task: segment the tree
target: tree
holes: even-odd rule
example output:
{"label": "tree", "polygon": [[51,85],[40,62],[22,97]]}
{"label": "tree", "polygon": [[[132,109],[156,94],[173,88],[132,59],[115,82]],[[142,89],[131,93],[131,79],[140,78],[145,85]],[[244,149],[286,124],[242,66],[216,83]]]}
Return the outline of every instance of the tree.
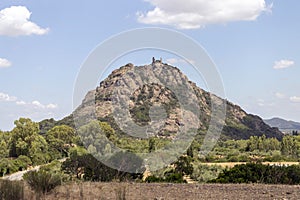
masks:
{"label": "tree", "polygon": [[68,156],[68,150],[72,144],[77,142],[78,138],[75,133],[75,131],[74,129],[70,127],[65,125],[60,125],[62,126],[56,126],[48,131],[46,134],[46,139],[49,144],[50,148],[54,151],[59,152],[60,156]]}
{"label": "tree", "polygon": [[155,143],[156,143],[154,138],[150,138],[149,141],[149,150],[148,148],[149,152],[149,153],[154,152],[156,150],[156,146]]}
{"label": "tree", "polygon": [[20,155],[29,155],[29,151],[31,144],[35,139],[36,136],[38,136],[39,130],[38,124],[34,122],[33,122],[29,119],[23,118],[19,118],[21,119],[14,121],[15,127],[12,131],[12,139],[11,156],[13,157],[17,157]]}
{"label": "tree", "polygon": [[[75,150],[71,152],[71,157],[65,161],[62,165],[62,169],[68,174],[72,175],[76,175],[76,178],[80,179],[81,178],[81,174],[84,174],[83,178],[87,181],[111,181],[115,179],[124,180],[129,179],[136,178],[138,175],[120,171],[121,170],[111,168],[103,164],[90,154],[89,154],[85,151],[83,152],[82,153],[80,149]],[[113,159],[114,162],[116,159],[120,162],[120,166],[123,170],[126,166],[122,166],[123,160],[121,159],[124,155],[118,154]],[[136,158],[130,160],[131,162],[134,161],[136,162]],[[128,162],[126,162],[127,164],[128,166]]]}
{"label": "tree", "polygon": [[39,164],[46,163],[49,159],[47,155],[48,149],[48,145],[45,139],[40,135],[39,134],[39,127],[38,123],[34,122],[29,119],[23,118],[19,118],[21,119],[14,121],[15,127],[11,133],[10,156],[13,157],[17,157],[21,155],[29,156],[28,157],[32,160],[34,164]]}
{"label": "tree", "polygon": [[19,171],[26,170],[28,166],[29,166],[33,163],[32,162],[29,157],[21,155],[22,156],[19,156],[15,161],[14,159],[14,164],[18,167]]}
{"label": "tree", "polygon": [[193,172],[193,165],[191,163],[192,159],[188,156],[181,156],[178,160],[178,161],[174,163],[175,165],[175,172],[181,174],[187,175],[191,175]]}
{"label": "tree", "polygon": [[5,158],[9,156],[9,150],[7,142],[4,140],[3,141],[0,137],[0,159]]}
{"label": "tree", "polygon": [[283,155],[295,157],[297,156],[297,148],[296,139],[292,136],[284,136],[281,145],[281,151]]}
{"label": "tree", "polygon": [[4,176],[8,174],[13,173],[18,171],[18,167],[15,165],[13,161],[7,158],[3,158],[5,159],[1,159],[0,162],[0,176]]}

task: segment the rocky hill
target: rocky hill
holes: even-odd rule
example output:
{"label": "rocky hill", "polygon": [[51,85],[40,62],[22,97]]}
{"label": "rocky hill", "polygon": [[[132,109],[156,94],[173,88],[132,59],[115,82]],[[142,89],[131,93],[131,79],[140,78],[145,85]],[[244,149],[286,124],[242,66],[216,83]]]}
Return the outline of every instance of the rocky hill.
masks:
{"label": "rocky hill", "polygon": [[[88,92],[82,103],[74,112],[75,116],[79,117],[83,124],[85,124],[84,120],[94,118],[109,122],[112,127],[120,132],[125,129],[131,126],[131,131],[142,132],[144,131],[143,127],[149,128],[147,133],[161,137],[170,137],[183,127],[199,125],[199,132],[205,132],[208,128],[212,112],[211,106],[213,102],[225,102],[227,107],[227,115],[221,137],[223,139],[247,139],[251,136],[259,136],[274,137],[281,140],[283,135],[277,128],[272,128],[263,121],[260,117],[246,113],[239,106],[222,99],[198,87],[192,82],[177,68],[161,62],[154,60],[152,64],[141,66],[135,66],[132,64],[128,64],[112,72],[95,90]],[[177,94],[183,93],[187,95],[186,90],[191,90],[192,94],[184,97]],[[196,113],[194,108],[199,108],[200,113]],[[123,108],[117,107],[122,104]]]}

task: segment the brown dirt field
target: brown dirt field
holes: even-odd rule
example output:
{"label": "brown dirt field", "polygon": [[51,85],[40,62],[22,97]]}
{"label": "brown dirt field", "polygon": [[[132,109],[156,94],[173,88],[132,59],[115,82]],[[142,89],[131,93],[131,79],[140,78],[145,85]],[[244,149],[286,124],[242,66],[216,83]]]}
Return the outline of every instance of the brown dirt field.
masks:
{"label": "brown dirt field", "polygon": [[[58,187],[51,192],[47,196],[43,197],[48,200],[62,200],[66,199],[79,200],[102,200],[117,199],[115,195],[123,189],[126,191],[126,200],[180,200],[217,199],[239,200],[256,199],[267,199],[278,200],[291,199],[300,200],[300,185],[296,186],[280,185],[270,185],[248,184],[236,184],[238,185],[230,184],[183,184],[162,184],[130,183],[97,183],[85,182],[83,183],[75,183]],[[33,195],[27,192],[26,199],[34,199]]]}

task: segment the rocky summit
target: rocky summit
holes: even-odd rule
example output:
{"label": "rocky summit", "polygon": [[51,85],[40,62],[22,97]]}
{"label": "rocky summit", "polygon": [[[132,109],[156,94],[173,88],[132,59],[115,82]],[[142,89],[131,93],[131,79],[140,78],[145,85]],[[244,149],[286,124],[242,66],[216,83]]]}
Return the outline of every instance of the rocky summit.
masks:
{"label": "rocky summit", "polygon": [[205,134],[209,127],[212,113],[212,104],[218,105],[224,103],[226,106],[226,117],[224,126],[222,132],[221,139],[247,139],[253,136],[260,136],[264,135],[269,138],[273,137],[281,140],[283,135],[277,128],[272,128],[266,124],[260,117],[246,113],[241,107],[221,98],[202,89],[192,82],[177,68],[162,62],[162,60],[154,60],[151,64],[143,66],[136,66],[130,63],[114,71],[104,80],[100,84],[95,90],[88,92],[82,103],[74,112],[75,119],[80,118],[81,125],[87,124],[89,120],[94,119],[108,122],[114,129],[124,133],[140,132],[135,135],[143,138],[143,133],[160,137],[173,137],[176,132],[197,127],[199,133]]}

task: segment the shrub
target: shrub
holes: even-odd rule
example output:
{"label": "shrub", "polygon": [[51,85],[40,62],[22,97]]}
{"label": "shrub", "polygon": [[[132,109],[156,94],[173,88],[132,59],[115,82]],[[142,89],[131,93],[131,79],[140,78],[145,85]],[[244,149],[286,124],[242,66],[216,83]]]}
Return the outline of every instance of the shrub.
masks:
{"label": "shrub", "polygon": [[30,166],[32,163],[29,157],[22,155],[20,156],[15,160],[14,161],[15,166],[19,168],[18,169],[19,171],[26,170],[28,166]]}
{"label": "shrub", "polygon": [[168,174],[165,179],[165,182],[176,183],[185,183],[187,182],[183,179],[183,175],[178,173],[171,173],[173,174]]}
{"label": "shrub", "polygon": [[159,177],[154,175],[148,176],[145,180],[145,182],[150,183],[156,182],[160,182],[177,183],[185,183],[187,182],[183,179],[183,175],[175,172],[172,170],[167,172],[164,175],[164,177]]}
{"label": "shrub", "polygon": [[196,164],[193,174],[192,173],[191,178],[198,181],[199,182],[206,182],[211,180],[217,178],[219,174],[223,171],[223,168],[220,166],[216,165],[210,166],[203,164],[198,164],[197,166]]}
{"label": "shrub", "polygon": [[18,171],[18,168],[13,161],[7,158],[3,158],[5,159],[1,159],[0,162],[0,176],[5,176],[5,175],[13,173]]}
{"label": "shrub", "polygon": [[24,179],[29,185],[33,190],[39,194],[42,193],[44,194],[50,191],[56,187],[57,186],[61,184],[61,175],[57,173],[48,172],[44,170],[40,170],[38,171],[31,171],[25,174],[24,175],[23,177]]}
{"label": "shrub", "polygon": [[300,184],[300,166],[295,165],[291,166],[274,166],[251,163],[247,163],[249,164],[237,165],[231,169],[226,169],[221,173],[217,176],[219,177],[209,182],[216,183],[254,183],[277,184]]}
{"label": "shrub", "polygon": [[22,182],[11,181],[7,180],[0,180],[0,199],[3,200],[23,200],[24,198],[24,186]]}

